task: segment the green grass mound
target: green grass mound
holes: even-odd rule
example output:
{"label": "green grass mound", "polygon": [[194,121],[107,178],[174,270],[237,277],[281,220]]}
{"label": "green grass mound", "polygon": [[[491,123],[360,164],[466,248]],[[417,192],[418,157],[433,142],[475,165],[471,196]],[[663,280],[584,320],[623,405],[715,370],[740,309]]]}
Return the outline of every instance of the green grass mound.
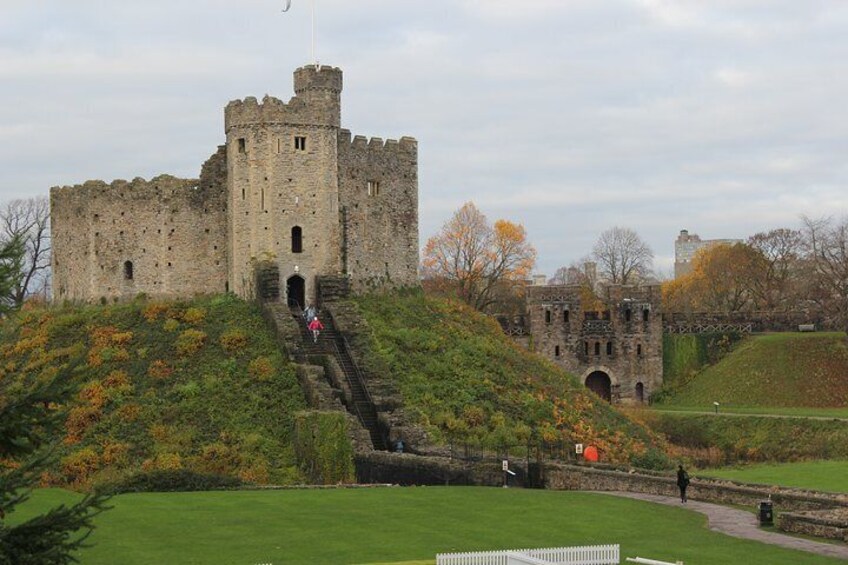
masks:
{"label": "green grass mound", "polygon": [[142,484],[136,473],[185,471],[165,476],[164,483],[170,485],[181,476],[198,488],[220,481],[205,481],[204,476],[225,476],[256,483],[290,483],[301,479],[291,445],[295,414],[306,406],[293,369],[284,358],[255,307],[228,295],[185,302],[162,303],[138,301],[130,304],[25,311],[3,322],[0,338],[0,393],[10,396],[33,379],[49,378],[68,366],[76,393],[62,409],[67,415],[57,451],[58,463],[55,470],[42,477],[42,484],[84,488],[105,483]]}
{"label": "green grass mound", "polygon": [[366,353],[367,363],[373,374],[388,375],[401,393],[406,411],[438,441],[478,441],[493,448],[503,445],[526,445],[527,441],[576,442],[598,445],[605,461],[655,467],[667,465],[665,457],[656,447],[657,439],[646,428],[634,423],[583,387],[573,378],[549,361],[522,348],[505,336],[495,321],[459,303],[425,296],[417,291],[395,296],[374,296],[354,300],[369,327],[357,345]]}
{"label": "green grass mound", "polygon": [[[170,563],[235,564],[321,564],[334,565],[418,561],[433,564],[437,553],[619,543],[623,558],[641,556],[671,562],[714,564],[825,565],[843,561],[726,536],[706,529],[706,517],[683,507],[670,507],[600,494],[498,488],[422,487],[398,488],[127,494],[112,498],[113,509],[97,517],[90,547],[78,555],[85,565]],[[36,511],[72,499],[71,493],[52,490],[36,492],[31,502],[12,518],[19,521]]]}
{"label": "green grass mound", "polygon": [[745,340],[715,364],[707,367],[674,392],[663,399],[663,404],[671,405],[712,407],[713,402],[738,406],[757,407],[848,407],[848,348],[844,333],[777,333],[750,337]]}

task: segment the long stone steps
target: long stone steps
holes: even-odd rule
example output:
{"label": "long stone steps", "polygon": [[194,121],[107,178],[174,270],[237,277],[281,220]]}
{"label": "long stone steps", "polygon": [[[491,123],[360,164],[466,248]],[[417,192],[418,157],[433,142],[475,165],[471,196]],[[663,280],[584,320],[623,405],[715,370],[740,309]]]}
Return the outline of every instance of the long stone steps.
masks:
{"label": "long stone steps", "polygon": [[296,317],[301,331],[303,355],[332,355],[336,360],[344,375],[350,391],[352,406],[347,406],[348,410],[357,417],[368,431],[375,450],[387,450],[388,446],[385,435],[380,427],[376,411],[360,372],[350,355],[343,337],[337,332],[331,316],[326,310],[320,318],[324,327],[316,342],[307,326],[307,322],[299,311],[294,310],[292,315]]}

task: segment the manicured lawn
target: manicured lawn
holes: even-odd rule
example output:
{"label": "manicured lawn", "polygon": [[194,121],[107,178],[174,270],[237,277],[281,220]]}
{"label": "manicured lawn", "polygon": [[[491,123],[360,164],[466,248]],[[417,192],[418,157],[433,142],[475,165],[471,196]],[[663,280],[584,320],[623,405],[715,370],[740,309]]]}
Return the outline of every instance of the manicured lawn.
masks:
{"label": "manicured lawn", "polygon": [[[840,561],[727,537],[707,530],[704,516],[687,510],[595,494],[491,488],[446,487],[395,488],[148,494],[123,495],[113,499],[114,509],[97,519],[98,528],[90,540],[96,545],[80,555],[83,564],[254,564],[259,563],[326,564],[432,562],[438,552],[613,543],[621,543],[622,557],[639,555],[673,562],[700,563],[794,565],[836,563]],[[38,491],[27,511],[74,498],[69,492],[54,490]]]}
{"label": "manicured lawn", "polygon": [[700,475],[752,483],[769,484],[835,492],[848,493],[848,461],[842,460],[830,460],[775,464],[758,464],[729,468],[704,470],[698,473]]}

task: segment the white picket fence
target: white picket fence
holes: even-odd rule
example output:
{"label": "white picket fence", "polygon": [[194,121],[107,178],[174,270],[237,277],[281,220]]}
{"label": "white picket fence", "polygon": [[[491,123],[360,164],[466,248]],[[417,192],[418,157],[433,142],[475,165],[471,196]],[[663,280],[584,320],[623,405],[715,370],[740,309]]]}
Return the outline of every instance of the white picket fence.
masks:
{"label": "white picket fence", "polygon": [[620,561],[620,555],[619,545],[610,545],[552,548],[463,553],[437,554],[436,565],[609,565],[618,565]]}

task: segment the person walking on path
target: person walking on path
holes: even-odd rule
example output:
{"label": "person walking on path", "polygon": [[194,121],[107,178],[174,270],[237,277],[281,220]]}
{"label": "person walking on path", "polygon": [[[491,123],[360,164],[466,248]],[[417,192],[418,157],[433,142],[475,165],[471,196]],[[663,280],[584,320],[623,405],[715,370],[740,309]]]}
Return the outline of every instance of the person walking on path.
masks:
{"label": "person walking on path", "polygon": [[312,333],[313,338],[313,342],[316,343],[321,330],[325,328],[324,327],[316,315],[309,324],[308,328]]}
{"label": "person walking on path", "polygon": [[684,466],[680,465],[677,472],[677,486],[679,487],[680,493],[681,503],[686,503],[688,499],[687,496],[686,491],[690,481],[689,475],[683,467]]}

